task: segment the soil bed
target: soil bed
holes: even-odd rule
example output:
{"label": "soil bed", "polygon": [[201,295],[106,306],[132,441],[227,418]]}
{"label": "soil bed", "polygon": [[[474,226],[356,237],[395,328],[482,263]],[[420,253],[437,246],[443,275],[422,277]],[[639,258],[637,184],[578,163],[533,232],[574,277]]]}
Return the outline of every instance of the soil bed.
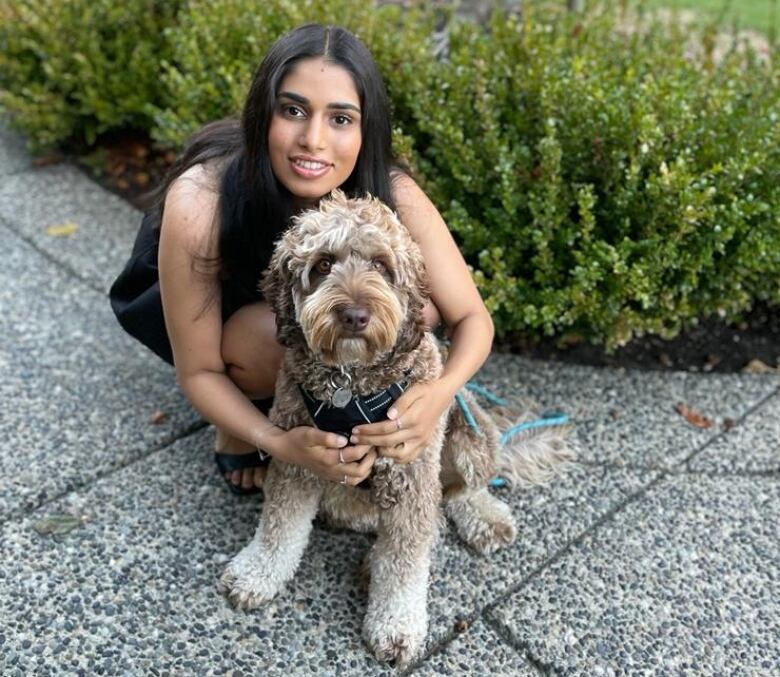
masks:
{"label": "soil bed", "polygon": [[[684,330],[675,339],[667,340],[652,336],[638,338],[609,355],[601,347],[583,342],[562,347],[553,338],[533,341],[521,336],[509,337],[498,345],[499,349],[536,358],[596,366],[622,367],[651,370],[668,370],[725,373],[761,370],[765,367],[780,371],[780,307],[759,304],[740,321],[730,324],[718,318],[710,318]],[[94,147],[87,149],[70,149],[67,156],[84,169],[100,184],[142,210],[149,207],[151,190],[160,183],[175,156],[171,151],[163,153],[155,150],[148,136],[141,132],[126,132],[102,137]],[[39,164],[57,161],[63,157],[54,155],[39,159]]]}

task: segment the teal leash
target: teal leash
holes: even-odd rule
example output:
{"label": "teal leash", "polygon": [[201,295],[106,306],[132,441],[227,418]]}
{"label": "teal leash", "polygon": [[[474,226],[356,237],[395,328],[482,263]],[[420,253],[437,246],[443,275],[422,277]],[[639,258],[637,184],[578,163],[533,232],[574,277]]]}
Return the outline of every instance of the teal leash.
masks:
{"label": "teal leash", "polygon": [[468,425],[476,434],[476,435],[481,437],[483,434],[475,420],[471,411],[462,395],[458,392],[455,396],[456,401],[460,408]]}
{"label": "teal leash", "polygon": [[508,404],[507,400],[496,395],[485,388],[471,381],[470,381],[465,384],[465,388],[480,395],[485,399],[495,405],[504,406]]}
{"label": "teal leash", "polygon": [[[569,416],[560,412],[552,411],[543,413],[539,419],[517,424],[511,427],[501,435],[500,442],[503,445],[520,433],[529,430],[546,427],[563,425],[569,422]],[[503,406],[507,404],[506,400],[494,394],[485,388],[469,380],[464,387],[469,390],[481,396],[492,404]],[[459,393],[454,397],[462,412],[468,426],[479,436],[483,435],[469,407],[462,395]],[[489,486],[499,488],[507,485],[507,480],[499,476],[489,480]]]}

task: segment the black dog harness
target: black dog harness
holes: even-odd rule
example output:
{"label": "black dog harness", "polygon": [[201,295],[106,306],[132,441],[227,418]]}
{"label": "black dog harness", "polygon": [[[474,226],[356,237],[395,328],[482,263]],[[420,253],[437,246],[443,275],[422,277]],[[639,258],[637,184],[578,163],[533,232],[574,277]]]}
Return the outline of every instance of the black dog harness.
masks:
{"label": "black dog harness", "polygon": [[[316,427],[322,430],[339,434],[349,439],[353,427],[361,424],[378,422],[387,418],[387,412],[393,403],[404,393],[409,384],[407,380],[393,384],[381,391],[365,396],[352,395],[349,400],[344,406],[338,406],[331,400],[319,400],[301,386],[298,386],[308,410]],[[356,486],[365,489],[369,488],[370,477]]]}
{"label": "black dog harness", "polygon": [[374,423],[386,419],[389,408],[405,391],[409,382],[404,381],[394,384],[383,390],[367,396],[353,395],[344,407],[337,406],[330,401],[316,399],[310,392],[299,386],[308,410],[315,424],[319,429],[340,434],[349,439],[353,427],[367,423]]}

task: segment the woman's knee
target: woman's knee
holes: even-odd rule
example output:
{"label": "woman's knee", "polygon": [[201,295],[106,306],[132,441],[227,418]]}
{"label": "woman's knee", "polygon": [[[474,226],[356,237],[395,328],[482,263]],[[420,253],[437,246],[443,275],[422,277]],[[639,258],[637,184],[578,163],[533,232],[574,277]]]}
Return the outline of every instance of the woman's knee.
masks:
{"label": "woman's knee", "polygon": [[255,397],[269,397],[272,393],[284,349],[276,340],[276,329],[275,316],[266,303],[257,303],[242,307],[226,321],[223,327],[221,350],[223,361],[227,367],[229,376],[244,392]]}
{"label": "woman's knee", "polygon": [[441,322],[441,316],[437,308],[431,300],[429,299],[426,303],[423,309],[423,321],[426,328],[431,331],[435,330]]}

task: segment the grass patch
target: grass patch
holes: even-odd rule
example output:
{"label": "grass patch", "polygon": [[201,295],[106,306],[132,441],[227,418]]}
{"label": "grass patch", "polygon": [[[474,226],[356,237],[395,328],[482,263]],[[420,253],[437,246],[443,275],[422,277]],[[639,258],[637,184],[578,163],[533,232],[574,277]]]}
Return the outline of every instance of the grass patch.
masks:
{"label": "grass patch", "polygon": [[689,9],[701,14],[703,18],[708,20],[721,19],[724,24],[729,25],[737,24],[739,28],[747,28],[757,30],[769,35],[773,26],[777,28],[776,0],[646,0],[646,7],[663,7],[673,9]]}

